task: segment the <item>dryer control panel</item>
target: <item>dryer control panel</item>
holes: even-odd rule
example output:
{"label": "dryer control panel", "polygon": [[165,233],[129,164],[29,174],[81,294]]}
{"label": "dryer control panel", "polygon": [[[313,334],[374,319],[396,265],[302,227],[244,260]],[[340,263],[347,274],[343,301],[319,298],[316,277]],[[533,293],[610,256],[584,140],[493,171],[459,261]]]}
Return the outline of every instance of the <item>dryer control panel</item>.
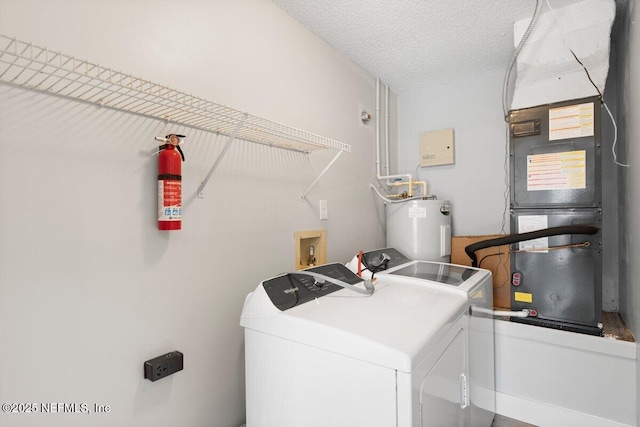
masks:
{"label": "dryer control panel", "polygon": [[[261,282],[263,287],[273,304],[282,311],[290,309],[299,305],[327,295],[342,289],[342,287],[337,285],[302,273],[291,273]],[[353,285],[360,283],[363,280],[343,265],[338,263],[333,263],[302,270],[321,274],[340,281]]]}
{"label": "dryer control panel", "polygon": [[368,269],[378,271],[386,270],[394,267],[408,263],[408,262],[413,261],[394,248],[384,248],[363,253],[363,265]]}

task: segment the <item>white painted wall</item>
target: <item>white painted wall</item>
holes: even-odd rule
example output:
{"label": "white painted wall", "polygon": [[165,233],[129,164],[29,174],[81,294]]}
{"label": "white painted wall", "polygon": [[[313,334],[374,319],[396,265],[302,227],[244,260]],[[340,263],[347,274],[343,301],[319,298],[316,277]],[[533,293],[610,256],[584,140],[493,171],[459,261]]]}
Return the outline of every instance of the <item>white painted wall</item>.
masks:
{"label": "white painted wall", "polygon": [[424,132],[446,128],[455,128],[455,165],[421,168],[418,174],[419,178],[427,181],[429,192],[444,200],[452,201],[452,232],[456,236],[494,234],[500,232],[504,206],[504,181],[505,125],[501,111],[502,82],[505,72],[499,71],[464,81],[423,90],[404,93],[398,96],[398,173],[415,173],[419,162],[419,135]]}
{"label": "white painted wall", "polygon": [[[196,188],[221,150],[224,140],[198,130],[169,127],[165,123],[0,84],[0,145],[6,154],[0,158],[0,333],[0,402],[81,403],[111,405],[109,414],[0,414],[0,426],[239,426],[244,420],[243,334],[238,322],[244,297],[262,279],[293,268],[293,235],[295,230],[327,228],[329,260],[349,260],[357,250],[384,245],[380,208],[368,186],[374,176],[373,125],[363,126],[358,117],[363,107],[373,112],[375,80],[266,0],[196,1],[0,0],[0,32],[100,63],[246,111],[350,143],[353,153],[343,154],[324,179],[308,194],[309,204],[299,197],[335,153],[325,151],[308,156],[238,141],[233,145],[206,188],[206,199],[195,199]],[[186,132],[184,175],[184,230],[170,233],[156,231],[156,162],[150,155],[155,137],[173,131]],[[154,383],[142,379],[143,361],[174,349],[185,353],[185,371]],[[329,221],[318,220],[318,199],[328,199]]]}
{"label": "white painted wall", "polygon": [[[640,58],[640,32],[637,24],[640,19],[638,0],[629,0],[627,7],[627,16],[621,16],[617,38],[618,101],[619,118],[622,160],[627,162],[631,167],[619,169],[619,176],[622,184],[620,188],[621,199],[620,220],[621,233],[619,266],[621,279],[620,298],[620,311],[638,342],[640,337],[640,291],[637,278],[640,274],[640,209],[640,159],[640,124],[638,120],[640,113],[640,77],[637,68]],[[640,388],[636,393],[636,425],[640,425]],[[640,384],[640,359],[637,371],[637,384]]]}

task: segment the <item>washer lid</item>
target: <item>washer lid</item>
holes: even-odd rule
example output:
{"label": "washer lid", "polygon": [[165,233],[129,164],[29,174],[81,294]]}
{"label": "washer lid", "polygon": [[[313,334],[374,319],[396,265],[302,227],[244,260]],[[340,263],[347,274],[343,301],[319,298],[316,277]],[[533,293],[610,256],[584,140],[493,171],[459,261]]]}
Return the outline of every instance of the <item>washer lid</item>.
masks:
{"label": "washer lid", "polygon": [[460,316],[466,312],[466,298],[461,294],[402,284],[389,285],[381,279],[376,285],[374,295],[366,296],[344,289],[284,311],[275,307],[261,284],[246,300],[241,319],[241,325],[246,328],[387,367],[410,373]]}
{"label": "washer lid", "polygon": [[492,289],[492,276],[490,271],[466,266],[445,263],[426,261],[410,261],[412,262],[391,268],[385,271],[378,273],[377,277],[385,280],[391,283],[398,283],[409,284],[436,289],[446,289],[464,294],[468,297],[475,294],[480,291],[484,290],[488,291]]}
{"label": "washer lid", "polygon": [[427,262],[421,262],[417,261],[388,272],[391,275],[397,275],[417,278],[441,283],[453,286],[460,286],[474,274],[478,272],[478,270],[450,264]]}

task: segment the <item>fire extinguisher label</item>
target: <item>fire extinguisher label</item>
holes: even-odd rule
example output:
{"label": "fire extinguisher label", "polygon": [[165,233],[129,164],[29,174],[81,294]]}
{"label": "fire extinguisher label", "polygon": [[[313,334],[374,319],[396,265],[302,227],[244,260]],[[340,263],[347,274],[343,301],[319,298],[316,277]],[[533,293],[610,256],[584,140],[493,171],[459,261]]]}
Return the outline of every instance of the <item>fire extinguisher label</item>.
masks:
{"label": "fire extinguisher label", "polygon": [[158,180],[158,221],[180,221],[182,212],[181,205],[181,181],[177,180]]}

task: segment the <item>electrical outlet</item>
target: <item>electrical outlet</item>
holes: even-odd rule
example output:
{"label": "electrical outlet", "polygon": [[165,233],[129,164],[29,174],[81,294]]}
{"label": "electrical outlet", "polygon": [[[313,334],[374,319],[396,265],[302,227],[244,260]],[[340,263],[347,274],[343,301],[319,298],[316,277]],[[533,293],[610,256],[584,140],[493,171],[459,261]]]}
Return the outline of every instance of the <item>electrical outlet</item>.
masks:
{"label": "electrical outlet", "polygon": [[183,370],[183,354],[177,350],[144,362],[144,378],[152,381],[156,381],[181,370]]}

